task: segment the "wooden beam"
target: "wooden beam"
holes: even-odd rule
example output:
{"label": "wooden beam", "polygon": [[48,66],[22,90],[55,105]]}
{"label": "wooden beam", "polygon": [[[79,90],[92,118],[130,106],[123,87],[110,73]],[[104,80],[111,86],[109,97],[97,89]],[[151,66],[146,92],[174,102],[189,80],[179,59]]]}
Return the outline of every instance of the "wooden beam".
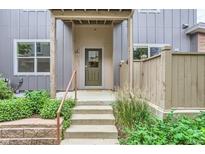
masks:
{"label": "wooden beam", "polygon": [[68,11],[64,10],[64,12],[57,10],[51,10],[55,17],[59,19],[66,20],[87,20],[107,20],[127,20],[132,12],[131,10],[127,11],[117,12],[119,11]]}
{"label": "wooden beam", "polygon": [[56,21],[55,17],[51,14],[51,22],[50,37],[50,92],[51,98],[55,98],[56,96]]}
{"label": "wooden beam", "polygon": [[80,24],[82,24],[82,22],[83,21],[79,20]]}
{"label": "wooden beam", "polygon": [[133,88],[133,20],[132,15],[128,20],[128,50],[129,54],[128,58],[129,72],[129,91],[131,92]]}

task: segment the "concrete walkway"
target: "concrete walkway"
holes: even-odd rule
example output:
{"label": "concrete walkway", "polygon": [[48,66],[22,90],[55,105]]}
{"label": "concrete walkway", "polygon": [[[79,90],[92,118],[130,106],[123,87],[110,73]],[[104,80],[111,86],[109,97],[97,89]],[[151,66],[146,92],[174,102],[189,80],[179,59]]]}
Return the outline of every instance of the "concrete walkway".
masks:
{"label": "concrete walkway", "polygon": [[[111,102],[115,101],[116,98],[115,97],[116,92],[109,90],[78,90],[77,93],[77,98],[79,102],[85,101],[89,102],[90,101],[98,101],[107,102]],[[74,98],[74,93],[75,95],[74,91],[70,92],[69,92],[67,97],[70,98]],[[57,94],[57,98],[62,98],[65,92],[58,92]]]}

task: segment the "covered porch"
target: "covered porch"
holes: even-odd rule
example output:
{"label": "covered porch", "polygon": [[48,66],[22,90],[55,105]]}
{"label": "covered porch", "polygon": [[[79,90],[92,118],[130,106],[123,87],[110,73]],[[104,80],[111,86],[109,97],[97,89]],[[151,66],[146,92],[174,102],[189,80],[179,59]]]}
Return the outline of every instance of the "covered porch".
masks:
{"label": "covered porch", "polygon": [[[132,85],[132,67],[132,63],[133,47],[133,20],[132,18],[133,14],[133,10],[127,9],[76,9],[56,10],[51,10],[51,21],[50,40],[51,38],[50,47],[50,52],[51,56],[50,61],[50,93],[52,98],[56,98],[57,86],[57,76],[56,59],[58,52],[56,46],[56,21],[60,20],[71,23],[72,27],[72,34],[74,37],[72,46],[73,46],[72,56],[73,60],[69,64],[72,69],[72,75],[65,79],[69,82],[72,87],[65,90],[78,89],[92,89],[90,94],[97,96],[101,91],[101,95],[104,96],[103,90],[107,89],[114,90],[114,85],[113,68],[113,56],[109,62],[107,57],[105,56],[110,57],[110,52],[112,55],[112,44],[109,46],[104,46],[100,44],[100,40],[107,40],[113,36],[108,34],[112,32],[112,27],[116,24],[120,23],[125,20],[127,20],[127,35],[128,53],[129,75],[129,86],[131,91]],[[96,65],[92,62],[94,67],[99,67],[101,72],[95,68],[87,69],[86,61],[93,58],[92,56],[94,54],[105,58],[101,58]],[[94,75],[97,79],[91,81],[87,81],[86,78],[89,78],[89,72],[94,79]],[[80,97],[83,97],[85,90],[83,91],[79,91]],[[97,93],[92,90],[96,89],[100,90]],[[96,32],[96,26],[98,33],[94,36],[94,32]],[[89,41],[85,40],[89,37]],[[85,53],[88,49],[88,54]],[[62,93],[58,93],[59,96]],[[89,56],[89,51],[90,53],[91,56]],[[69,94],[72,95],[72,92]],[[98,76],[101,75],[101,77]]]}

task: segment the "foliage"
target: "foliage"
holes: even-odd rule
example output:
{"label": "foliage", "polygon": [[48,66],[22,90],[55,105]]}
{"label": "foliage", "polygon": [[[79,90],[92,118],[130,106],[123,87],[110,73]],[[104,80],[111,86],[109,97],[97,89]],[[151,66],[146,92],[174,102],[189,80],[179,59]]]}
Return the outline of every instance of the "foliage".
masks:
{"label": "foliage", "polygon": [[27,100],[29,99],[21,98],[15,98],[17,99],[1,100],[0,103],[0,122],[7,121],[15,120],[24,118],[31,117],[33,113],[33,110],[32,103]]}
{"label": "foliage", "polygon": [[141,98],[133,97],[135,98],[130,98],[128,91],[125,89],[118,92],[118,96],[116,101],[113,106],[114,112],[116,119],[118,130],[122,132],[120,132],[120,144],[129,144],[134,145],[138,144],[153,145],[178,144],[182,145],[186,145],[205,144],[205,112],[203,112],[199,115],[193,117],[189,116],[181,115],[174,115],[174,112],[169,113],[164,119],[160,119],[153,115],[150,111],[147,105],[146,101],[142,101]]}
{"label": "foliage", "polygon": [[[60,103],[60,101],[58,100],[49,100],[49,101],[45,103],[40,113],[40,116],[43,118],[48,119],[52,119],[56,118],[56,113],[59,107]],[[72,100],[68,100],[66,101],[65,101],[61,112],[61,116],[68,118],[70,117],[70,112],[73,102]]]}
{"label": "foliage", "polygon": [[32,50],[31,45],[29,44],[24,44],[20,43],[22,44],[18,44],[18,54],[22,55],[26,55],[30,53]]}
{"label": "foliage", "polygon": [[13,93],[10,87],[8,87],[6,82],[5,82],[1,79],[1,75],[0,77],[0,99],[8,99],[12,98],[13,94]]}
{"label": "foliage", "polygon": [[41,110],[42,109],[45,102],[49,101],[49,96],[48,92],[44,90],[39,90],[41,91],[30,91],[32,92],[27,91],[25,97],[26,95],[26,98],[30,100],[30,102],[34,103],[33,104],[33,110],[34,114],[39,114]]}
{"label": "foliage", "polygon": [[[58,100],[51,100],[51,99],[45,103],[40,113],[41,118],[48,119],[52,119],[56,118],[56,113],[59,107],[60,103],[60,101]],[[69,127],[70,123],[70,119],[72,112],[72,108],[75,104],[75,101],[73,100],[66,100],[64,103],[63,107],[61,111],[61,116],[64,118],[63,127],[64,130]]]}
{"label": "foliage", "polygon": [[148,48],[138,48],[134,50],[133,53],[133,59],[138,60],[140,60],[143,56],[147,58],[148,56]]}
{"label": "foliage", "polygon": [[158,145],[173,144],[182,145],[186,145],[205,144],[205,124],[204,120],[205,118],[205,114],[203,113],[196,117],[180,116],[174,117],[172,112],[170,115],[163,120],[160,120],[156,118],[151,121],[146,122],[134,123],[136,124],[134,129],[127,129],[126,131],[127,137],[123,139],[121,139],[121,143],[124,144],[135,144]]}
{"label": "foliage", "polygon": [[121,129],[128,128],[133,128],[135,124],[135,122],[137,122],[139,123],[149,119],[150,115],[150,113],[147,105],[145,101],[136,97],[132,98],[132,100],[129,96],[129,93],[125,92],[127,91],[125,90],[118,92],[118,96],[116,101],[113,105],[114,112],[116,119],[116,121],[117,125],[121,127]]}

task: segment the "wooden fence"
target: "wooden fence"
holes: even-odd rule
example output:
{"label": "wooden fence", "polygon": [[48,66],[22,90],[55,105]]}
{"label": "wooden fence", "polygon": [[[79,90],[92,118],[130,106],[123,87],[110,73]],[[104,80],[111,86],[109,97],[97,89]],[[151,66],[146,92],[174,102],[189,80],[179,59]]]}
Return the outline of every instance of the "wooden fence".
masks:
{"label": "wooden fence", "polygon": [[[182,112],[186,110],[187,111],[193,112],[205,109],[205,53],[189,52],[171,52],[170,48],[165,48],[159,55],[146,59],[133,62],[133,87],[135,94],[139,95],[148,100],[149,104],[159,112],[164,113],[168,112],[172,109],[179,110]],[[128,75],[126,75],[128,70],[127,64],[123,63],[121,66],[120,72],[122,79],[120,82],[122,88],[128,80]]]}

